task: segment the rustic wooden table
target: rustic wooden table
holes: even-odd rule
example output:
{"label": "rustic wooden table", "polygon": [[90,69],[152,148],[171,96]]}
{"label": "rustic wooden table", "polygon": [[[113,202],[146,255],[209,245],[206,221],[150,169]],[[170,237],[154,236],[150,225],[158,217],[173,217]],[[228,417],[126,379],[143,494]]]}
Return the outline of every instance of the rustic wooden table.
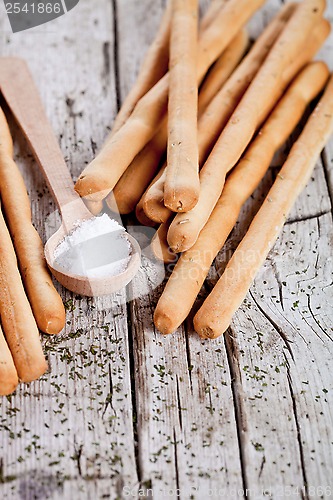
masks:
{"label": "rustic wooden table", "polygon": [[[13,396],[1,399],[0,498],[37,499],[136,498],[146,494],[157,499],[176,498],[178,488],[181,498],[243,498],[247,489],[249,498],[333,498],[333,426],[332,417],[333,383],[331,372],[333,345],[332,242],[333,140],[320,159],[310,182],[298,200],[279,238],[226,335],[215,341],[200,341],[188,322],[174,336],[163,337],[153,328],[152,315],[161,288],[153,289],[157,271],[145,259],[143,270],[127,290],[106,298],[92,299],[76,297],[59,286],[67,309],[67,328],[59,337],[43,337],[51,371],[38,382],[21,386]],[[142,57],[157,28],[164,2],[160,0],[80,0],[79,5],[65,16],[39,28],[12,35],[2,2],[0,8],[0,55],[14,55],[26,58],[34,75],[49,117],[74,178],[91,159],[102,143],[119,105],[133,83]],[[21,135],[11,120],[16,146],[16,158],[24,174],[32,202],[34,223],[45,241],[57,225],[58,219],[52,199]],[[281,161],[281,155],[244,209],[238,224],[216,262],[204,290],[210,288],[263,198]],[[250,24],[251,35],[256,36],[283,2],[268,0],[265,7]],[[333,40],[332,36],[321,53],[333,68]],[[145,288],[151,293],[126,304],[126,294],[142,295]],[[328,17],[333,18],[333,4],[329,0]]]}

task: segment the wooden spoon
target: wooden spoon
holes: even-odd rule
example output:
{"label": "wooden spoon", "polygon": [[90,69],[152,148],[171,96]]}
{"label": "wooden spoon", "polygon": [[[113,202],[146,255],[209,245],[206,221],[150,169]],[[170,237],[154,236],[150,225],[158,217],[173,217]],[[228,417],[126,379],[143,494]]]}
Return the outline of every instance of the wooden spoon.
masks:
{"label": "wooden spoon", "polygon": [[94,217],[86,207],[83,201],[75,191],[73,182],[54,134],[45,114],[39,94],[26,63],[22,60],[17,58],[0,58],[0,90],[23,132],[42,171],[52,194],[59,208],[62,218],[62,225],[48,241],[45,246],[45,255],[47,263],[53,275],[66,288],[81,295],[92,296],[98,296],[110,294],[126,286],[133,278],[140,266],[141,260],[141,251],[138,243],[131,235],[125,234],[131,246],[131,258],[125,271],[115,276],[96,278],[90,278],[73,274],[61,269],[55,262],[54,251],[59,244],[80,222]]}

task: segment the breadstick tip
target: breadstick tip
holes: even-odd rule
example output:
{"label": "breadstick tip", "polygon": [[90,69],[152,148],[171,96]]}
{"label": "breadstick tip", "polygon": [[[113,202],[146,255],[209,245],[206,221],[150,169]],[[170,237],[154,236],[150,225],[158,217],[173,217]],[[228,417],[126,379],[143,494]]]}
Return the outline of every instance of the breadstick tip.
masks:
{"label": "breadstick tip", "polygon": [[48,318],[48,320],[45,329],[45,333],[52,335],[55,334],[59,334],[63,329],[65,325],[65,315],[64,313],[64,317],[55,316],[51,318]]}
{"label": "breadstick tip", "polygon": [[173,322],[169,315],[164,312],[161,312],[158,308],[155,310],[154,317],[154,322],[155,326],[163,335],[167,335],[171,334],[175,332],[175,330],[173,326]]}
{"label": "breadstick tip", "polygon": [[230,325],[230,320],[226,325],[225,321],[217,326],[216,323],[210,323],[208,324],[206,316],[207,311],[202,311],[203,306],[198,311],[194,317],[193,321],[194,327],[195,332],[203,339],[208,339],[213,340],[224,334]]}

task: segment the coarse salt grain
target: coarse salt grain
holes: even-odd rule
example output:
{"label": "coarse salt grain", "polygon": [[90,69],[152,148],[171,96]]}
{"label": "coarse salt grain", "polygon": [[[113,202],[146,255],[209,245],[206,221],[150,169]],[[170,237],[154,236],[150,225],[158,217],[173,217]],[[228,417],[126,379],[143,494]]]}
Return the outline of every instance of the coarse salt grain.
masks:
{"label": "coarse salt grain", "polygon": [[54,254],[55,259],[54,266],[61,271],[65,271],[71,274],[91,278],[98,278],[115,276],[125,271],[129,263],[131,251],[131,246],[127,237],[125,229],[116,221],[110,218],[106,213],[101,216],[92,218],[82,222],[68,235],[64,239],[56,248]]}

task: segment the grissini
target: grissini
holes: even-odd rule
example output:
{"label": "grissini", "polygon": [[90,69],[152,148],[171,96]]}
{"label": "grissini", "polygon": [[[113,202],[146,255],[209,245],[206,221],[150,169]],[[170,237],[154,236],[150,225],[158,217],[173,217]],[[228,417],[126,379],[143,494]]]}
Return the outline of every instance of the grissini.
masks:
{"label": "grissini", "polygon": [[207,223],[201,232],[198,239],[191,249],[181,255],[172,274],[169,279],[156,307],[154,318],[156,327],[166,335],[176,330],[189,314],[213,261],[229,235],[236,223],[242,206],[258,185],[265,174],[273,158],[274,154],[285,142],[302,117],[307,106],[323,88],[329,76],[329,70],[323,62],[315,62],[308,65],[295,79],[249,147],[244,156],[228,177],[222,194]]}
{"label": "grissini", "polygon": [[[270,23],[260,36],[250,51],[234,72],[206,108],[201,115],[198,122],[198,140],[199,162],[200,167],[204,164],[213,146],[244,93],[250,84],[273,45],[280,34],[296,8],[296,4],[286,4]],[[155,180],[159,183],[156,189],[153,181],[144,197],[144,209],[147,216],[156,222],[161,223],[166,222],[170,217],[172,212],[166,208],[161,197],[161,181],[158,175]],[[199,95],[199,108],[201,100],[201,92]]]}
{"label": "grissini", "polygon": [[293,3],[287,3],[276,15],[260,35],[251,49],[238,66],[230,77],[208,105],[200,117],[198,125],[199,153],[199,164],[203,165],[229,119],[247,89],[263,64],[273,46],[297,8],[297,4]]}
{"label": "grissini", "polygon": [[217,60],[209,71],[200,88],[200,99],[198,105],[198,117],[205,110],[214,97],[232,74],[242,59],[249,43],[249,38],[246,30],[242,29],[233,39],[230,44]]}
{"label": "grissini", "polygon": [[[169,76],[167,73],[158,83],[139,100],[133,112],[127,121],[111,139],[106,142],[97,157],[84,169],[77,182],[75,188],[79,195],[97,201],[105,198],[114,187],[126,169],[141,150],[157,131],[166,112],[169,86]],[[199,85],[208,69],[228,45],[232,39],[258,8],[263,4],[266,0],[229,0],[220,10],[216,18],[200,36],[199,43],[197,76]]]}
{"label": "grissini", "polygon": [[23,285],[18,269],[15,251],[1,211],[0,212],[0,312],[1,322],[8,345],[11,352],[18,375],[20,380],[24,382],[30,382],[40,377],[47,369],[47,364],[44,357],[40,341],[38,329],[28,300]]}
{"label": "grissini", "polygon": [[[137,155],[125,171],[117,183],[114,188],[106,198],[106,202],[109,208],[113,211],[122,214],[127,214],[133,211],[156,174],[159,168],[162,157],[166,151],[168,134],[167,129],[167,117],[165,117],[162,124],[157,132]],[[221,0],[215,0],[209,7],[200,24],[200,30],[206,29],[214,19],[218,11],[225,2]],[[95,214],[101,207],[101,201],[98,207],[95,202],[85,200],[88,207]],[[141,209],[142,203],[138,210],[139,218],[148,222],[148,219],[143,215]],[[204,108],[199,99],[199,106],[198,113],[203,112]],[[231,68],[230,60],[231,56],[229,54],[226,70]],[[221,54],[220,59],[224,58],[224,54],[228,49]],[[222,79],[225,76],[221,75]]]}
{"label": "grissini", "polygon": [[121,214],[127,214],[132,212],[158,170],[162,156],[165,153],[167,141],[167,119],[165,118],[161,127],[152,139],[133,160],[131,164],[126,170],[106,199],[106,203],[110,209]]}
{"label": "grissini", "polygon": [[0,326],[0,396],[10,395],[16,388],[18,384],[18,377],[11,353]]}
{"label": "grissini", "polygon": [[199,195],[200,188],[197,137],[198,101],[197,67],[198,45],[198,0],[172,0],[172,18],[170,44],[169,77],[168,116],[168,141],[166,174],[164,188],[164,204],[173,211],[188,211],[196,205]]}
{"label": "grissini", "polygon": [[273,246],[296,199],[309,180],[318,157],[333,131],[333,77],[331,77],[323,96],[308,120],[299,138],[294,144],[287,159],[268,194],[262,206],[254,218],[246,234],[233,255],[220,279],[195,316],[194,321],[195,331],[203,338],[215,338],[223,334],[230,324],[233,315],[241,304],[247,293],[256,274],[265,260],[270,250]]}
{"label": "grissini", "polygon": [[165,163],[159,173],[149,187],[143,197],[143,209],[147,217],[148,217],[155,222],[160,224],[169,220],[173,213],[171,210],[164,205],[164,193],[165,173],[165,169],[166,165]]}
{"label": "grissini", "polygon": [[[163,16],[156,36],[148,49],[141,66],[135,83],[126,97],[116,117],[109,135],[107,141],[122,127],[133,111],[137,103],[164,75],[168,71],[169,53],[169,46],[171,19],[171,10],[169,1]],[[111,210],[124,214],[131,212],[135,207],[135,203],[130,210],[121,208],[121,199],[118,203],[113,195],[106,201]],[[93,201],[88,199],[84,199],[86,205],[93,215],[97,215],[102,211],[103,207],[102,201]]]}
{"label": "grissini", "polygon": [[[185,251],[193,246],[201,230],[207,221],[223,189],[226,175],[236,164],[258,128],[274,106],[291,80],[298,72],[313,56],[328,35],[331,27],[326,20],[320,19],[312,26],[323,2],[319,0],[304,0],[295,12],[284,30],[223,130],[209,157],[200,173],[200,194],[198,203],[192,210],[185,214],[177,214],[169,228],[168,237],[168,242],[173,251],[178,252]],[[297,26],[302,26],[302,30],[296,30]],[[298,52],[292,52],[298,45]],[[313,11],[317,4],[317,11]],[[182,222],[186,218],[186,224]]]}
{"label": "grissini", "polygon": [[142,63],[135,83],[122,104],[113,124],[111,133],[109,137],[113,136],[125,123],[133,111],[138,101],[163,77],[168,70],[169,56],[169,47],[171,20],[171,5],[169,0],[156,35],[152,43],[149,47],[146,53]]}
{"label": "grissini", "polygon": [[[110,209],[121,214],[128,214],[133,211],[156,174],[162,157],[165,152],[167,144],[167,118],[154,136],[136,156],[130,165],[125,171],[111,192],[106,198],[106,203]],[[198,116],[204,112],[214,94],[224,83],[231,73],[244,52],[248,39],[246,32],[242,30],[221,55],[217,61],[218,67],[214,68],[214,73],[200,90],[198,104]],[[95,216],[102,210],[102,202],[91,202],[85,202],[91,211]]]}
{"label": "grissini", "polygon": [[65,309],[61,298],[54,286],[45,261],[43,244],[36,230],[32,224],[30,203],[26,188],[21,174],[13,159],[13,144],[9,128],[4,113],[0,107],[0,194],[2,202],[2,210],[4,211],[17,256],[21,273],[29,300],[38,326],[43,332],[52,334],[61,332],[65,325]]}

